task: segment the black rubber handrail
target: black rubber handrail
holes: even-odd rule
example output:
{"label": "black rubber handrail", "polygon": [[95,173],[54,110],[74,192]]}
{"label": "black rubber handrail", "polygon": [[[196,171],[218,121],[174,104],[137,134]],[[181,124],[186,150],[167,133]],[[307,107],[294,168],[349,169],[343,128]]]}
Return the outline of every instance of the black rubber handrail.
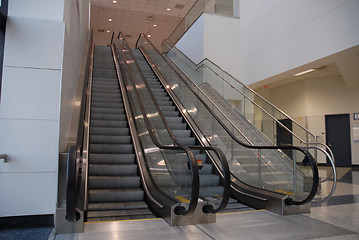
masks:
{"label": "black rubber handrail", "polygon": [[[285,201],[285,205],[301,205],[309,202],[313,199],[316,194],[319,184],[319,175],[317,165],[314,159],[308,151],[299,147],[295,146],[261,146],[249,145],[240,141],[228,127],[218,117],[201,97],[193,90],[192,86],[189,86],[188,79],[185,81],[186,76],[183,76],[178,68],[174,68],[172,62],[169,63],[158,51],[154,46],[153,48],[162,59],[171,67],[182,80],[201,103],[205,106],[207,110],[216,120],[224,129],[231,137],[234,141],[243,146],[247,148],[254,149],[271,149],[276,150],[280,149],[281,150],[286,149],[297,150],[301,152],[305,155],[303,162],[310,163],[313,172],[313,176],[312,187],[308,197],[301,201],[296,201],[289,197]],[[142,33],[137,41],[136,46],[138,48],[139,39],[142,37],[146,39],[147,43],[153,46],[146,36]]]}
{"label": "black rubber handrail", "polygon": [[[143,101],[139,94],[134,82],[134,77],[132,69],[129,68],[128,64],[125,64],[127,70],[130,75],[131,84],[133,85],[134,92],[142,114],[145,124],[147,128],[152,141],[157,147],[161,149],[176,150],[180,150],[185,152],[189,158],[189,163],[191,174],[192,180],[191,199],[187,210],[182,206],[177,206],[174,211],[176,215],[191,215],[195,210],[198,202],[199,196],[199,172],[196,160],[194,155],[190,148],[181,145],[177,146],[172,146],[162,145],[157,139],[155,135],[155,129],[152,124],[149,120],[147,116]],[[125,45],[124,47],[120,46],[120,52],[125,49],[126,49],[130,52],[131,56],[136,63],[135,59],[122,33],[118,35],[123,38],[123,41]],[[126,63],[128,60],[126,54],[123,54]]]}
{"label": "black rubber handrail", "polygon": [[[194,150],[213,151],[216,155],[221,163],[223,174],[223,185],[224,189],[223,191],[221,203],[218,208],[214,209],[212,205],[206,205],[205,211],[208,213],[215,213],[221,211],[225,209],[228,203],[230,196],[230,173],[227,159],[223,153],[221,149],[212,146],[208,147],[199,145],[199,146],[195,145],[189,146],[189,148]],[[180,145],[180,144],[174,135],[168,123],[166,118],[163,114],[153,93],[149,85],[147,80],[145,78],[145,84],[156,107],[159,112],[160,116],[172,138],[176,145]],[[153,69],[156,76],[160,79],[164,79],[164,76],[160,72],[146,51],[143,47],[139,47],[139,49],[152,69]],[[164,89],[168,92],[168,87]]]}

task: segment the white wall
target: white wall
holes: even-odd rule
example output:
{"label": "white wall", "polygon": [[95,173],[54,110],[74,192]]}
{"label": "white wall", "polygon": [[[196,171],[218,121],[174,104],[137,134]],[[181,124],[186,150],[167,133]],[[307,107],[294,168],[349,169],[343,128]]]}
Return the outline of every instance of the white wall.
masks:
{"label": "white wall", "polygon": [[239,29],[240,33],[240,80],[248,85],[276,75],[289,70],[354,46],[358,45],[359,41],[359,28],[356,26],[359,21],[359,1],[355,0],[318,0],[314,1],[308,0],[295,1],[281,0],[264,1],[240,0],[240,6],[241,28]]}
{"label": "white wall", "polygon": [[197,64],[205,58],[207,58],[211,60],[226,71],[234,75],[238,75],[239,73],[238,63],[239,47],[238,49],[240,36],[238,31],[233,31],[233,29],[239,29],[240,23],[239,19],[237,18],[222,16],[204,13],[192,26],[176,45],[176,47],[189,57],[193,61]]}
{"label": "white wall", "polygon": [[[9,216],[49,214],[55,214],[57,198],[58,162],[60,142],[59,138],[60,132],[66,124],[62,124],[63,118],[60,119],[60,111],[63,107],[65,96],[72,99],[67,91],[73,86],[77,86],[79,70],[67,69],[63,66],[72,64],[74,69],[81,65],[83,52],[84,32],[87,24],[84,20],[84,26],[71,31],[66,24],[70,24],[66,15],[64,21],[65,0],[56,0],[52,1],[42,0],[29,1],[25,0],[10,0],[5,40],[4,62],[0,108],[0,153],[6,153],[9,159],[7,163],[0,162],[0,217]],[[88,1],[87,3],[87,12],[81,8],[80,17],[88,20]],[[81,35],[81,41],[71,38],[72,35]],[[86,8],[86,1],[81,1],[81,6]],[[75,81],[71,85],[69,81]]]}
{"label": "white wall", "polygon": [[[359,112],[359,88],[348,88],[341,76],[334,76],[325,78],[305,80],[306,81],[300,81],[280,87],[272,89],[264,89],[258,90],[258,93],[295,119],[300,119],[305,120],[302,125],[315,135],[319,136],[318,141],[325,143],[325,115],[336,114],[350,114],[351,122],[351,127],[355,124],[359,124],[359,121],[353,120],[353,113]],[[354,142],[352,138],[352,164],[359,165],[359,142]],[[320,162],[325,162],[325,158],[321,157]]]}
{"label": "white wall", "polygon": [[182,51],[185,54],[190,57],[190,58],[193,62],[197,64],[204,59],[204,21],[203,23],[204,16],[202,15],[192,26],[181,39],[177,42],[176,47]]}
{"label": "white wall", "polygon": [[[0,152],[8,154],[9,158],[8,163],[0,163],[0,217],[7,216],[43,214],[51,214],[55,212],[57,192],[58,146],[59,117],[59,105],[64,32],[64,25],[63,21],[36,18],[36,12],[41,12],[36,9],[36,2],[34,8],[28,6],[31,14],[23,17],[26,12],[23,5],[29,5],[28,1],[9,1],[9,12],[6,29],[1,101],[0,106]],[[51,10],[57,10],[61,12],[61,8]]]}
{"label": "white wall", "polygon": [[80,108],[79,102],[81,101],[81,97],[88,51],[89,31],[89,1],[79,1],[79,5],[77,6],[76,1],[65,0],[64,16],[65,26],[65,32],[64,51],[62,77],[60,128],[60,147],[59,151],[62,152],[66,151],[68,146],[76,141],[78,124],[78,120]]}

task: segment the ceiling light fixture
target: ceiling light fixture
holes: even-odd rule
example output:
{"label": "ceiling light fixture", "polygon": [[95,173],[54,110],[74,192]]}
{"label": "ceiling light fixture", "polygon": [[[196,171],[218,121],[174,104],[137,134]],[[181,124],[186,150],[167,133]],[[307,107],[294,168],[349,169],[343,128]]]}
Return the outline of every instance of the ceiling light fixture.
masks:
{"label": "ceiling light fixture", "polygon": [[168,8],[167,7],[167,11],[170,11],[172,9]]}
{"label": "ceiling light fixture", "polygon": [[299,76],[312,72],[316,70],[315,68],[311,68],[313,69],[309,69],[298,73],[294,74],[294,76]]}
{"label": "ceiling light fixture", "polygon": [[107,33],[111,32],[109,31],[111,30],[107,30]]}
{"label": "ceiling light fixture", "polygon": [[112,22],[112,18],[109,18],[108,21],[111,22]]}
{"label": "ceiling light fixture", "polygon": [[117,3],[117,1],[115,0],[113,0],[113,3]]}
{"label": "ceiling light fixture", "polygon": [[149,34],[146,36],[149,38],[152,36]]}
{"label": "ceiling light fixture", "polygon": [[158,25],[155,24],[152,26],[156,27]]}

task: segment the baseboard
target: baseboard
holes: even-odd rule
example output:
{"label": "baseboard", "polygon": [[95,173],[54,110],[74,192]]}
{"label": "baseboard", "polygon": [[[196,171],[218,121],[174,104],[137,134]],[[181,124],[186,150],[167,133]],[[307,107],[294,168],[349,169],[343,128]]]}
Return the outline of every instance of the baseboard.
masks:
{"label": "baseboard", "polygon": [[4,217],[0,217],[0,229],[3,228],[23,228],[44,227],[54,227],[54,217],[53,213],[48,215],[40,215],[22,216]]}
{"label": "baseboard", "polygon": [[352,170],[355,171],[359,171],[359,165],[352,165]]}

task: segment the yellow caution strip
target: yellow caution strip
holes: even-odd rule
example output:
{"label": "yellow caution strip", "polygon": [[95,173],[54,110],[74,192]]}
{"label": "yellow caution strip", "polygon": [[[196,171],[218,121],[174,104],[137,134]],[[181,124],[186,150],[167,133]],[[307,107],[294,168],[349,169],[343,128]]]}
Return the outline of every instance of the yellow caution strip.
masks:
{"label": "yellow caution strip", "polygon": [[176,199],[183,203],[187,203],[191,201],[182,196],[175,196],[175,200]]}
{"label": "yellow caution strip", "polygon": [[290,192],[288,192],[280,190],[273,190],[276,192],[281,193],[287,195],[294,195],[294,193]]}

